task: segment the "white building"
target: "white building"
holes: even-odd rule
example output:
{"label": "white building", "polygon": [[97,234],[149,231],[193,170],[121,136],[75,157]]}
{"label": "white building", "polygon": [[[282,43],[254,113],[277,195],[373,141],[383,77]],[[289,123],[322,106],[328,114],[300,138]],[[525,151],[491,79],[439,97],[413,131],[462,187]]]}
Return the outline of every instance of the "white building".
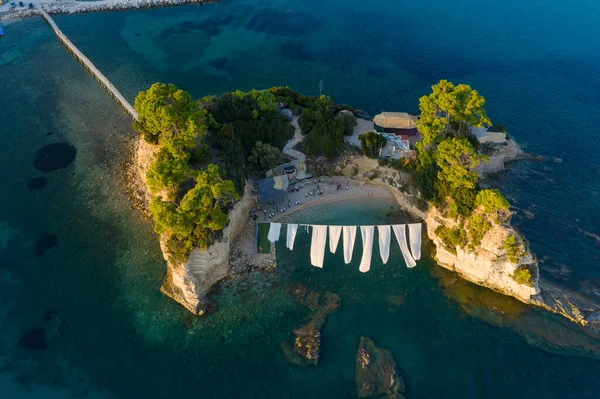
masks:
{"label": "white building", "polygon": [[500,132],[492,132],[488,131],[485,127],[471,127],[470,132],[476,137],[480,144],[502,145],[507,143],[507,137],[506,133]]}

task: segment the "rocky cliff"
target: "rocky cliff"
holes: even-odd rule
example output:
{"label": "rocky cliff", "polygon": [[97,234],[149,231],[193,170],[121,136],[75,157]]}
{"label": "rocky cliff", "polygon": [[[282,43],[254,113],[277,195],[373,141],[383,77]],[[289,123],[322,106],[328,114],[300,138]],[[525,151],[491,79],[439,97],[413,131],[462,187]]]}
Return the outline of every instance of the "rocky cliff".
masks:
{"label": "rocky cliff", "polygon": [[[223,231],[223,236],[221,240],[216,242],[204,251],[197,248],[191,252],[186,262],[182,264],[176,264],[167,260],[167,274],[161,288],[161,292],[178,302],[194,314],[201,315],[207,312],[208,304],[208,293],[214,285],[227,276],[229,265],[229,258],[232,243],[248,221],[250,210],[256,206],[256,197],[252,196],[251,187],[247,185],[241,200],[237,202],[232,211],[229,212],[229,224]],[[165,254],[164,239],[161,236],[161,248]]]}
{"label": "rocky cliff", "polygon": [[[223,231],[222,238],[209,247],[206,251],[195,249],[191,252],[186,262],[178,264],[168,260],[166,255],[165,236],[161,237],[160,241],[161,249],[167,262],[167,274],[161,287],[161,292],[170,297],[185,307],[194,314],[201,315],[207,311],[208,305],[208,293],[215,284],[227,276],[231,244],[244,227],[248,221],[250,210],[256,206],[256,197],[252,195],[251,187],[247,185],[242,197],[235,205],[229,214],[229,224]],[[136,147],[136,161],[134,166],[139,183],[142,200],[147,204],[151,200],[152,196],[146,187],[145,175],[150,165],[154,160],[158,151],[158,147],[147,143],[140,138]]]}
{"label": "rocky cliff", "polygon": [[[484,236],[479,247],[472,252],[461,248],[456,248],[456,254],[449,251],[436,233],[437,226],[443,225],[450,227],[455,227],[456,221],[443,217],[436,208],[431,206],[426,216],[428,238],[436,245],[435,259],[439,265],[456,272],[464,278],[479,285],[487,287],[506,295],[512,296],[526,303],[531,303],[532,297],[540,292],[538,284],[538,265],[531,255],[523,257],[517,265],[508,261],[506,251],[503,247],[504,240],[511,234],[518,234],[509,227],[495,224]],[[512,278],[516,268],[527,265],[532,275],[532,284],[519,284]]]}

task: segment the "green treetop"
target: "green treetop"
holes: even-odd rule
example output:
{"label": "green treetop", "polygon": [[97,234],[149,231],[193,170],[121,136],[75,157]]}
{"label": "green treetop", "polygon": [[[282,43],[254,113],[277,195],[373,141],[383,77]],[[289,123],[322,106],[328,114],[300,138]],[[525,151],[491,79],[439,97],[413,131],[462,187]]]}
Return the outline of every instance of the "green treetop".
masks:
{"label": "green treetop", "polygon": [[235,191],[233,182],[222,178],[216,165],[208,165],[207,169],[199,172],[196,178],[196,185],[185,194],[178,207],[174,202],[165,201],[159,196],[155,197],[150,204],[150,209],[153,215],[155,231],[160,234],[166,234],[172,244],[175,240],[178,245],[172,245],[171,249],[176,248],[181,251],[176,258],[182,260],[184,255],[195,247],[206,248],[211,245],[214,238],[214,233],[223,229],[228,223],[228,216],[224,209],[241,196]]}
{"label": "green treetop", "polygon": [[191,169],[188,165],[188,158],[174,158],[169,154],[167,150],[163,148],[159,153],[157,159],[149,168],[146,174],[146,178],[147,184],[151,192],[155,194],[163,190],[167,190],[167,197],[172,200],[176,198],[179,191],[179,186],[190,176]]}
{"label": "green treetop", "polygon": [[202,137],[207,134],[206,119],[206,111],[202,110],[197,110],[190,113],[187,118],[180,127],[171,129],[161,134],[159,138],[160,144],[169,151],[174,158],[189,158],[190,152],[198,146],[198,137]]}
{"label": "green treetop", "polygon": [[251,98],[255,100],[259,108],[263,112],[271,112],[278,111],[279,108],[278,103],[274,95],[270,91],[266,90],[258,90],[252,89],[248,94]]}
{"label": "green treetop", "polygon": [[423,136],[423,140],[426,145],[438,143],[448,132],[449,125],[452,123],[459,126],[458,131],[460,132],[468,126],[480,126],[491,123],[487,117],[483,107],[485,100],[477,91],[472,89],[469,85],[461,84],[454,86],[454,84],[445,80],[441,80],[437,85],[432,86],[432,92],[430,95],[421,97],[419,101],[421,114],[417,123],[417,127],[419,131]]}
{"label": "green treetop", "polygon": [[258,141],[253,148],[249,157],[248,156],[248,161],[256,170],[260,171],[264,171],[272,169],[278,165],[281,160],[282,156],[281,152],[278,148],[273,146],[269,144]]}
{"label": "green treetop", "polygon": [[183,198],[179,207],[179,211],[196,224],[212,230],[219,230],[225,227],[228,221],[227,216],[223,211],[225,207],[234,201],[240,198],[232,181],[223,179],[220,174],[217,166],[211,164],[204,170],[199,172],[196,178],[196,183],[195,187],[188,191]]}
{"label": "green treetop", "polygon": [[481,160],[475,150],[466,138],[456,139],[458,138],[450,138],[442,141],[439,145],[436,152],[436,162],[439,169],[438,178],[454,189],[460,188],[475,189],[478,179],[478,175],[471,170],[479,165]]}
{"label": "green treetop", "polygon": [[505,219],[509,214],[509,209],[510,205],[507,199],[496,189],[485,189],[478,192],[475,202],[475,206],[484,208],[485,213],[493,217],[499,221]]}
{"label": "green treetop", "polygon": [[134,128],[141,133],[146,141],[157,144],[162,135],[174,136],[181,133],[187,136],[196,137],[202,133],[203,120],[198,112],[197,107],[188,93],[171,84],[155,83],[146,91],[140,92],[134,101],[134,108],[139,114],[139,119],[134,124]]}

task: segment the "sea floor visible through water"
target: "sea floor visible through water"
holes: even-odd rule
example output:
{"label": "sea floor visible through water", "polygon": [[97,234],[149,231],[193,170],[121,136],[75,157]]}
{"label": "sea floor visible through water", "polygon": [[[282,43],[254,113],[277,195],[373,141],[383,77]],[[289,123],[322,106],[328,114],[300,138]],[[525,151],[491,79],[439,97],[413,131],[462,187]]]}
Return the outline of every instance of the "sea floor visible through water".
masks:
{"label": "sea floor visible through water", "polygon": [[[396,247],[387,266],[375,260],[369,274],[358,273],[356,261],[346,266],[338,255],[327,255],[322,271],[308,265],[308,236],[299,235],[294,253],[278,247],[278,269],[270,273],[256,273],[222,284],[215,297],[219,310],[208,317],[196,318],[158,291],[166,270],[151,223],[133,208],[123,181],[123,170],[133,133],[130,119],[63,48],[40,18],[8,22],[0,46],[0,80],[2,197],[0,203],[0,391],[3,397],[211,397],[355,397],[354,368],[358,339],[364,335],[392,352],[411,398],[457,397],[466,398],[596,398],[600,387],[598,341],[579,333],[576,327],[560,318],[463,281],[432,263],[428,250],[416,268],[406,270]],[[597,96],[600,72],[595,21],[599,5],[591,0],[566,9],[562,3],[538,0],[517,6],[497,1],[483,7],[475,0],[463,0],[456,4],[383,0],[375,3],[335,0],[327,2],[229,0],[219,4],[121,12],[56,16],[58,25],[129,99],[155,81],[173,82],[197,97],[232,90],[287,85],[306,94],[317,94],[319,79],[333,99],[375,113],[383,109],[416,112],[419,97],[441,78],[470,84],[485,96],[491,120],[505,124],[512,136],[530,152],[549,156],[548,162],[515,164],[495,181],[515,205],[515,223],[527,236],[546,276],[592,295],[597,286],[598,226],[594,217],[599,191],[599,143],[595,130],[600,102]],[[292,340],[292,330],[303,322],[308,312],[288,297],[284,287],[292,281],[341,295],[342,307],[324,326],[322,358],[317,368],[299,369],[286,362],[279,343]],[[314,222],[353,224],[403,220],[394,202],[360,200],[304,210],[293,217]],[[53,155],[50,167],[34,163],[38,150]],[[456,20],[468,15],[471,34],[456,28]]]}

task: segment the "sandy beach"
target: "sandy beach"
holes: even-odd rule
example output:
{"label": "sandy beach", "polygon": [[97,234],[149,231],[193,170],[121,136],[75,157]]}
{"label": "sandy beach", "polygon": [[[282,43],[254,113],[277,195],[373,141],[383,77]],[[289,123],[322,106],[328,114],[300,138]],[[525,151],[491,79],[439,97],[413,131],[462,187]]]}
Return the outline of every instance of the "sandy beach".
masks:
{"label": "sandy beach", "polygon": [[[331,177],[321,177],[298,181],[289,186],[299,191],[288,192],[282,202],[272,204],[265,207],[263,206],[259,212],[258,222],[271,222],[284,220],[292,214],[307,207],[317,205],[353,199],[370,197],[395,199],[392,193],[386,188],[369,184],[359,184],[351,179],[341,176],[335,176]],[[317,193],[322,191],[322,195]]]}

